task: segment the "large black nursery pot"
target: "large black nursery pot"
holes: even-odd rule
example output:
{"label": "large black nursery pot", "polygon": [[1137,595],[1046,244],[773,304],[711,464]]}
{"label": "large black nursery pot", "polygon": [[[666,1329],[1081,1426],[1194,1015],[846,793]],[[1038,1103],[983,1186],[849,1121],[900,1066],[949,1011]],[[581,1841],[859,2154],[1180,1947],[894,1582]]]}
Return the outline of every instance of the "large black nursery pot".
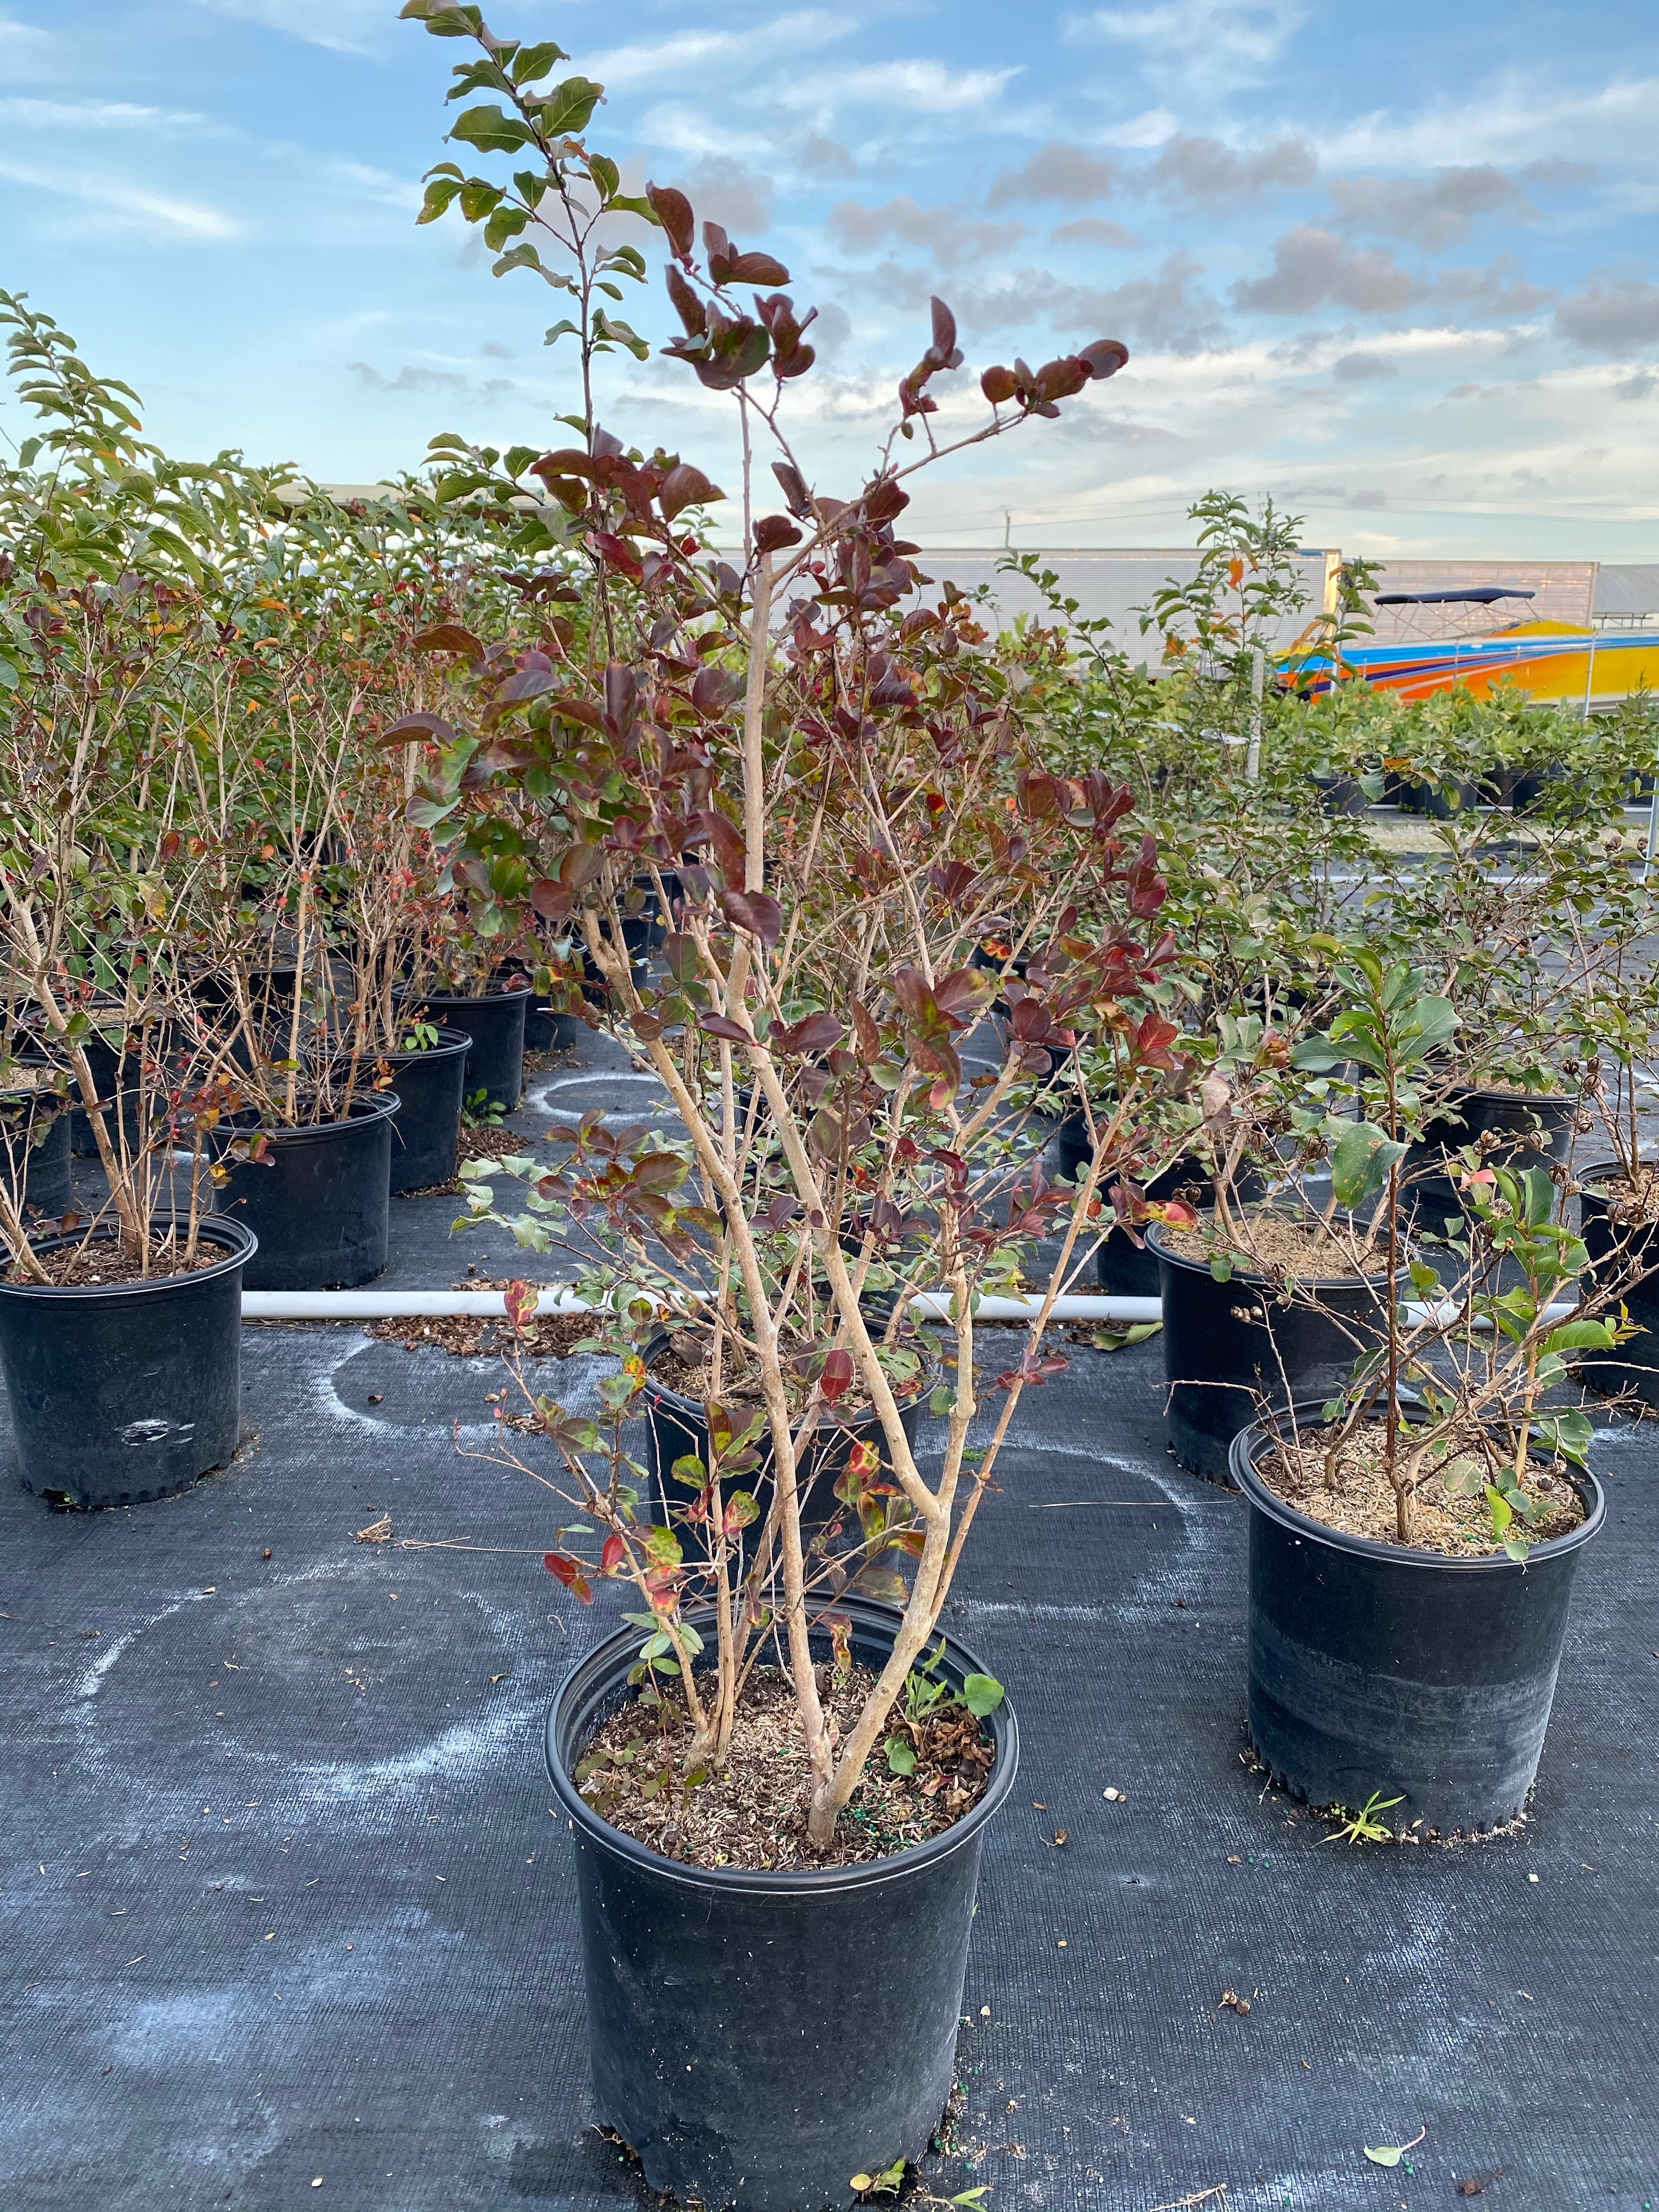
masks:
{"label": "large black nursery pot", "polygon": [[1659,1410],[1659,1224],[1622,1225],[1611,1218],[1606,1184],[1625,1176],[1624,1164],[1616,1160],[1596,1163],[1580,1173],[1581,1236],[1589,1258],[1589,1276],[1592,1284],[1603,1271],[1615,1271],[1622,1284],[1620,1296],[1627,1318],[1642,1333],[1614,1351],[1579,1354],[1578,1372],[1583,1381],[1596,1390],[1611,1394],[1633,1393],[1641,1402]]}
{"label": "large black nursery pot", "polygon": [[[646,1346],[647,1378],[643,1389],[653,1511],[665,1522],[669,1506],[684,1506],[693,1495],[689,1488],[674,1481],[671,1470],[676,1459],[693,1455],[708,1466],[711,1444],[703,1403],[665,1384],[650,1373],[651,1363],[668,1347],[665,1335]],[[883,1469],[890,1472],[890,1456],[880,1420],[873,1407],[868,1406],[838,1420],[824,1413],[796,1474],[804,1525],[815,1528],[829,1522],[841,1509],[833,1486],[846,1468],[854,1443],[867,1441],[880,1451]],[[760,1466],[738,1485],[754,1495],[764,1517],[772,1498],[772,1449],[769,1429],[763,1429],[756,1443],[762,1457]],[[900,1405],[901,1428],[914,1449],[929,1388],[929,1375],[925,1368],[920,1388]],[[872,1328],[878,1317],[866,1300],[866,1317]]]}
{"label": "large black nursery pot", "polygon": [[458,1165],[466,1063],[471,1038],[460,1030],[439,1029],[436,1043],[422,1048],[393,1051],[382,1055],[390,1067],[400,1108],[392,1125],[389,1189],[393,1195],[427,1188],[451,1181]]}
{"label": "large black nursery pot", "polygon": [[525,1046],[526,1053],[568,1049],[592,1034],[590,1025],[579,1015],[554,1011],[546,994],[532,994],[526,1014]]}
{"label": "large black nursery pot", "polygon": [[469,1103],[483,1091],[491,1109],[504,1114],[515,1110],[522,1093],[526,1012],[532,995],[526,987],[471,994],[416,992],[405,987],[398,993],[402,1007],[412,1017],[420,1018],[422,1012],[434,1025],[466,1033],[471,1042],[465,1059],[465,1094]]}
{"label": "large black nursery pot", "polygon": [[1400,1833],[1416,1822],[1443,1835],[1476,1832],[1514,1820],[1522,1811],[1537,1771],[1553,1698],[1574,1581],[1584,1547],[1603,1525],[1606,1502],[1595,1478],[1568,1469],[1588,1510],[1575,1530],[1531,1548],[1523,1565],[1502,1553],[1456,1557],[1382,1543],[1330,1528],[1279,1498],[1255,1471],[1255,1459],[1279,1431],[1320,1427],[1320,1406],[1304,1403],[1239,1435],[1233,1447],[1233,1474],[1249,1504],[1249,1726],[1255,1749],[1277,1783],[1315,1807],[1362,1808],[1373,1795],[1402,1799],[1383,1816]]}
{"label": "large black nursery pot", "polygon": [[0,1172],[28,1214],[56,1219],[69,1211],[71,1202],[71,1112],[67,1100],[60,1101],[50,1091],[21,1090],[0,1093]]}
{"label": "large black nursery pot", "polygon": [[[1163,1309],[1162,1340],[1168,1395],[1165,1427],[1179,1465],[1215,1483],[1231,1485],[1230,1454],[1234,1438],[1255,1420],[1262,1404],[1279,1407],[1304,1396],[1329,1395],[1348,1381],[1357,1359],[1386,1332],[1385,1272],[1370,1278],[1304,1279],[1293,1297],[1263,1276],[1237,1271],[1224,1283],[1215,1280],[1206,1262],[1170,1250],[1163,1225],[1153,1223],[1145,1233],[1157,1260]],[[1319,1307],[1303,1302],[1316,1293]]]}
{"label": "large black nursery pot", "polygon": [[[221,1212],[250,1226],[259,1242],[245,1278],[247,1290],[274,1291],[349,1287],[374,1280],[387,1266],[392,1117],[399,1114],[400,1100],[393,1092],[380,1092],[354,1100],[349,1118],[314,1125],[266,1129],[264,1159],[228,1161],[228,1178],[217,1194]],[[226,1138],[251,1133],[232,1128]]]}
{"label": "large black nursery pot", "polygon": [[[1460,1088],[1449,1091],[1407,1153],[1403,1170],[1413,1178],[1407,1192],[1407,1205],[1437,1225],[1441,1218],[1456,1218],[1462,1203],[1451,1174],[1449,1156],[1491,1134],[1501,1141],[1490,1158],[1497,1164],[1518,1173],[1536,1165],[1547,1168],[1566,1160],[1578,1113],[1578,1098],[1500,1089]],[[1434,1173],[1437,1164],[1446,1167],[1445,1174]]]}
{"label": "large black nursery pot", "polygon": [[[245,1225],[212,1215],[199,1224],[200,1242],[222,1255],[197,1272],[142,1281],[58,1287],[0,1280],[0,1352],[23,1487],[85,1507],[129,1505],[171,1496],[233,1456],[239,1437],[242,1280],[257,1242]],[[42,1255],[79,1243],[85,1231],[37,1239]],[[100,1242],[113,1242],[113,1225],[92,1232]]]}
{"label": "large black nursery pot", "polygon": [[[599,2117],[639,2154],[648,2185],[682,2201],[746,2212],[820,2212],[852,2203],[851,2179],[923,2154],[952,2091],[958,2024],[984,1829],[1012,1790],[1019,1755],[1017,1722],[1007,1700],[985,1722],[996,1747],[987,1791],[958,1824],[920,1845],[872,1863],[839,1869],[770,1873],[702,1869],[668,1860],[613,1827],[586,1805],[570,1777],[596,1728],[623,1703],[641,1636],[628,1627],[606,1639],[565,1677],[549,1714],[545,1746],[551,1784],[573,1832],[594,2101]],[[854,1655],[878,1672],[889,1655],[900,1616],[876,1601],[848,1597],[838,1607],[851,1619]],[[942,1673],[955,1686],[981,1667],[973,1655],[946,1636]]]}
{"label": "large black nursery pot", "polygon": [[[1139,1245],[1127,1229],[1115,1224],[1108,1230],[1096,1253],[1096,1276],[1098,1291],[1107,1295],[1153,1297],[1161,1293],[1158,1255],[1143,1240]],[[1199,1208],[1208,1208],[1214,1202],[1214,1182],[1209,1163],[1195,1156],[1187,1156],[1171,1162],[1141,1186],[1148,1200],[1157,1203],[1180,1197]],[[1267,1180],[1260,1170],[1247,1166],[1236,1178],[1233,1194],[1240,1204],[1253,1205],[1267,1195]]]}

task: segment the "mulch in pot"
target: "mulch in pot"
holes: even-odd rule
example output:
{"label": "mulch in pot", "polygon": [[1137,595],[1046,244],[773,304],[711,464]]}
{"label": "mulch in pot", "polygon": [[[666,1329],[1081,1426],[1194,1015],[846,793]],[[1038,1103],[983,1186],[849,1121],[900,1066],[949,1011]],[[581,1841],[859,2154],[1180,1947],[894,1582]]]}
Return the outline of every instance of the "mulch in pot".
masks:
{"label": "mulch in pot", "polygon": [[[1274,1493],[1301,1513],[1340,1532],[1397,1546],[1395,1495],[1384,1468],[1385,1430],[1379,1422],[1361,1425],[1339,1450],[1336,1491],[1327,1487],[1325,1445],[1317,1436],[1260,1452],[1255,1463],[1257,1474]],[[1492,1555],[1504,1548],[1493,1537],[1490,1510],[1485,1496],[1468,1497],[1449,1492],[1431,1469],[1413,1495],[1409,1548],[1452,1556]],[[1576,1486],[1551,1463],[1533,1459],[1524,1488],[1546,1509],[1514,1530],[1540,1542],[1566,1534],[1586,1517],[1583,1502]],[[1448,1439],[1438,1457],[1442,1465],[1467,1452],[1479,1456],[1479,1443]]]}
{"label": "mulch in pot", "polygon": [[[955,1825],[982,1796],[993,1770],[992,1739],[975,1717],[958,1705],[909,1729],[891,1716],[888,1733],[903,1732],[917,1754],[915,1771],[907,1777],[890,1771],[879,1741],[823,1855],[809,1849],[805,1832],[810,1775],[805,1740],[790,1680],[781,1668],[756,1668],[738,1704],[726,1767],[682,1773],[690,1725],[682,1698],[672,1688],[655,1705],[632,1699],[605,1722],[592,1738],[574,1776],[584,1798],[605,1820],[665,1856],[698,1866],[761,1871],[859,1865],[911,1847]],[[815,1670],[825,1715],[847,1735],[878,1678],[860,1664],[839,1676],[827,1662]]]}

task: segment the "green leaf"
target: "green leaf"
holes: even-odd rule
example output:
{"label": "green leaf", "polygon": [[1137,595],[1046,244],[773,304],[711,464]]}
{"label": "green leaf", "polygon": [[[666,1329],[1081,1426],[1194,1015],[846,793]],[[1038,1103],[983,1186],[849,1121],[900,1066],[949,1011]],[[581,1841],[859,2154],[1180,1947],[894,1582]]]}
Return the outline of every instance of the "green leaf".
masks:
{"label": "green leaf", "polygon": [[511,74],[516,85],[533,84],[547,75],[556,64],[570,58],[556,42],[549,40],[522,47],[514,58],[511,66]]}
{"label": "green leaf", "polygon": [[1162,1321],[1152,1321],[1116,1328],[1108,1325],[1098,1328],[1092,1334],[1090,1340],[1093,1347],[1109,1353],[1142,1343],[1162,1331]]}
{"label": "green leaf", "polygon": [[464,111],[451,128],[450,137],[472,145],[483,151],[512,151],[532,142],[533,133],[522,120],[508,117],[498,105],[482,105]]}
{"label": "green leaf", "polygon": [[465,181],[459,189],[462,214],[469,222],[475,222],[491,215],[505,198],[503,190],[479,178]]}
{"label": "green leaf", "polygon": [[1233,1264],[1231,1256],[1223,1255],[1212,1257],[1209,1263],[1209,1271],[1213,1280],[1219,1284],[1225,1284],[1231,1280],[1233,1271]]}
{"label": "green leaf", "polygon": [[885,1754],[890,1771],[906,1777],[915,1772],[916,1763],[915,1752],[908,1739],[902,1735],[895,1734],[886,1738]]}
{"label": "green leaf", "polygon": [[1334,1148],[1332,1162],[1332,1188],[1338,1204],[1348,1208],[1356,1207],[1381,1188],[1389,1170],[1406,1153],[1406,1144],[1389,1139],[1384,1131],[1367,1121],[1350,1124]]}
{"label": "green leaf", "polygon": [[549,99],[540,104],[538,112],[544,132],[551,138],[577,134],[585,129],[604,93],[603,86],[578,75],[561,83]]}
{"label": "green leaf", "polygon": [[430,222],[443,215],[463,188],[458,180],[440,177],[427,185],[421,210],[416,218],[417,226]]}
{"label": "green leaf", "polygon": [[1492,1516],[1494,1534],[1500,1538],[1504,1537],[1514,1518],[1513,1510],[1508,1499],[1502,1492],[1488,1484],[1486,1488],[1486,1494]]}
{"label": "green leaf", "polygon": [[1004,1701],[1006,1693],[1003,1685],[994,1678],[984,1674],[972,1673],[964,1677],[960,1700],[975,1717],[984,1717],[995,1711]]}
{"label": "green leaf", "polygon": [[1544,1351],[1552,1354],[1573,1349],[1608,1349],[1616,1342],[1616,1331],[1612,1324],[1599,1320],[1568,1321],[1552,1330],[1545,1342]]}
{"label": "green leaf", "polygon": [[1404,2154],[1402,2148],[1391,2146],[1364,2147],[1364,2154],[1367,2160],[1380,2166],[1393,2168],[1399,2166]]}
{"label": "green leaf", "polygon": [[645,1547],[647,1556],[654,1565],[672,1568],[680,1565],[683,1556],[682,1547],[672,1530],[662,1526],[653,1526],[647,1535]]}

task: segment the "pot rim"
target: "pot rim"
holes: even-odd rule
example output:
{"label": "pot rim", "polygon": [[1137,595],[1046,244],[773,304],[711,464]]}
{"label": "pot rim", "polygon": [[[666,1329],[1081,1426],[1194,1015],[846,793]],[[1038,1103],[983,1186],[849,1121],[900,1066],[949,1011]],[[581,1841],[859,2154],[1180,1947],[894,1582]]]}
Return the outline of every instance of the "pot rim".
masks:
{"label": "pot rim", "polygon": [[[1628,1164],[1618,1158],[1595,1162],[1584,1167],[1574,1170],[1573,1181],[1576,1185],[1604,1184],[1616,1176],[1626,1174]],[[1638,1164],[1652,1170],[1659,1170],[1659,1153],[1644,1158]]]}
{"label": "pot rim", "polygon": [[534,996],[530,978],[516,984],[472,993],[458,993],[441,991],[417,991],[405,982],[393,986],[394,1000],[420,1006],[473,1006],[492,1000],[524,999],[527,1000]]}
{"label": "pot rim", "polygon": [[[1330,1278],[1298,1275],[1291,1279],[1298,1292],[1385,1286],[1389,1279],[1385,1267],[1376,1274],[1365,1276],[1346,1275]],[[1146,1224],[1142,1232],[1144,1240],[1163,1262],[1211,1279],[1208,1263],[1168,1249],[1161,1235],[1166,1224],[1156,1221]],[[1273,1277],[1242,1269],[1234,1271],[1229,1280],[1276,1290],[1282,1287]]]}
{"label": "pot rim", "polygon": [[[678,1390],[654,1376],[651,1371],[651,1361],[660,1357],[672,1342],[672,1333],[664,1331],[641,1356],[646,1368],[646,1388],[673,1410],[694,1413],[699,1419],[707,1419],[705,1402]],[[943,1371],[941,1360],[924,1349],[922,1372],[911,1393],[901,1398],[896,1386],[894,1394],[902,1413],[921,1400],[933,1385],[929,1377],[936,1378]],[[845,1424],[833,1418],[835,1408],[827,1409],[832,1417],[830,1427],[860,1425],[867,1419],[879,1419],[873,1404],[866,1401]],[[733,1406],[758,1401],[738,1399],[731,1401]]]}
{"label": "pot rim", "polygon": [[[152,1293],[216,1281],[230,1272],[240,1269],[258,1252],[258,1236],[243,1224],[223,1215],[206,1214],[198,1219],[198,1233],[227,1249],[223,1259],[191,1272],[108,1285],[44,1285],[9,1282],[0,1272],[0,1295],[30,1298],[102,1300]],[[89,1237],[99,1242],[111,1241],[118,1235],[118,1223],[105,1222],[85,1231],[60,1231],[30,1240],[36,1252],[52,1252]],[[188,1223],[188,1217],[158,1211],[152,1215],[152,1224]]]}
{"label": "pot rim", "polygon": [[474,1041],[468,1033],[443,1025],[437,1025],[438,1043],[431,1046],[380,1050],[360,1054],[360,1062],[384,1060],[393,1066],[442,1058],[470,1049]]}
{"label": "pot rim", "polygon": [[1273,1431],[1291,1423],[1297,1431],[1325,1425],[1319,1419],[1323,1401],[1303,1401],[1248,1426],[1233,1438],[1229,1455],[1230,1469],[1250,1505],[1302,1539],[1314,1538],[1339,1553],[1403,1566],[1465,1573],[1528,1571],[1533,1565],[1553,1561],[1581,1546],[1601,1530],[1606,1517],[1606,1496],[1595,1474],[1566,1466],[1564,1470],[1587,1506],[1584,1519],[1573,1529],[1532,1547],[1525,1562],[1512,1559],[1501,1551],[1474,1555],[1444,1554],[1418,1547],[1393,1545],[1334,1528],[1291,1505],[1267,1486],[1254,1468],[1254,1449]]}
{"label": "pot rim", "polygon": [[[990,1780],[978,1802],[955,1825],[923,1842],[874,1861],[841,1868],[759,1870],[695,1867],[666,1857],[606,1820],[589,1806],[562,1765],[556,1749],[557,1725],[575,1687],[586,1674],[603,1675],[626,1654],[630,1666],[637,1655],[640,1630],[624,1624],[572,1665],[556,1690],[544,1729],[544,1752],[550,1782],[562,1810],[595,1842],[635,1869],[686,1888],[740,1894],[804,1899],[880,1886],[945,1860],[975,1838],[1010,1794],[1018,1771],[1020,1732],[1010,1698],[984,1721],[995,1737],[996,1754]],[[846,1597],[837,1607],[853,1616],[854,1627],[894,1635],[902,1616],[897,1608],[875,1599]],[[935,1629],[945,1640],[947,1661],[958,1658],[961,1674],[987,1671],[950,1630]],[[692,1626],[713,1616],[692,1613]]]}
{"label": "pot rim", "polygon": [[350,1110],[346,1118],[295,1126],[251,1126],[245,1133],[262,1135],[269,1141],[289,1146],[309,1142],[323,1142],[363,1127],[370,1120],[393,1118],[401,1109],[401,1101],[394,1091],[360,1094],[352,1099]]}

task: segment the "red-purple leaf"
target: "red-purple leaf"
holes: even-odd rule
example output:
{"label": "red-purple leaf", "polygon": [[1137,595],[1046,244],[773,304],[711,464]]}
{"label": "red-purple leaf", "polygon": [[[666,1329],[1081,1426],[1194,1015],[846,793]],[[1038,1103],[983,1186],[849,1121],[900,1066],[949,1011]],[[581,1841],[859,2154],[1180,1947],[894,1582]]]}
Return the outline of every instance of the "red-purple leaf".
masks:
{"label": "red-purple leaf", "polygon": [[801,543],[804,532],[785,516],[773,515],[761,518],[754,527],[754,546],[757,555],[769,554]]}
{"label": "red-purple leaf", "polygon": [[825,1356],[818,1385],[820,1394],[826,1402],[833,1404],[843,1396],[852,1386],[855,1371],[852,1356],[846,1348],[836,1347]]}
{"label": "red-purple leaf", "polygon": [[659,503],[665,518],[671,520],[688,507],[723,500],[726,495],[695,466],[683,462],[669,471],[658,493]]}
{"label": "red-purple leaf", "polygon": [[843,1026],[830,1012],[822,1012],[808,1015],[794,1024],[775,1024],[766,1040],[772,1050],[789,1054],[805,1052],[825,1052],[838,1043],[843,1033]]}
{"label": "red-purple leaf", "polygon": [[676,257],[689,266],[695,245],[695,219],[690,203],[684,193],[673,187],[659,187],[647,182],[645,194],[661,223]]}
{"label": "red-purple leaf", "polygon": [[734,1043],[746,1044],[753,1042],[751,1033],[730,1018],[715,1012],[700,1014],[697,1024],[703,1031],[718,1038]]}
{"label": "red-purple leaf", "polygon": [[776,945],[782,931],[782,910],[777,901],[763,891],[727,890],[720,895],[720,908],[732,925],[757,937],[769,949]]}
{"label": "red-purple leaf", "polygon": [[449,651],[464,653],[474,659],[482,659],[484,650],[482,641],[459,623],[444,623],[430,626],[416,634],[411,641],[414,649],[425,652]]}
{"label": "red-purple leaf", "polygon": [[1079,349],[1078,358],[1085,367],[1092,379],[1103,380],[1114,374],[1126,364],[1130,357],[1127,348],[1116,339],[1101,339]]}

